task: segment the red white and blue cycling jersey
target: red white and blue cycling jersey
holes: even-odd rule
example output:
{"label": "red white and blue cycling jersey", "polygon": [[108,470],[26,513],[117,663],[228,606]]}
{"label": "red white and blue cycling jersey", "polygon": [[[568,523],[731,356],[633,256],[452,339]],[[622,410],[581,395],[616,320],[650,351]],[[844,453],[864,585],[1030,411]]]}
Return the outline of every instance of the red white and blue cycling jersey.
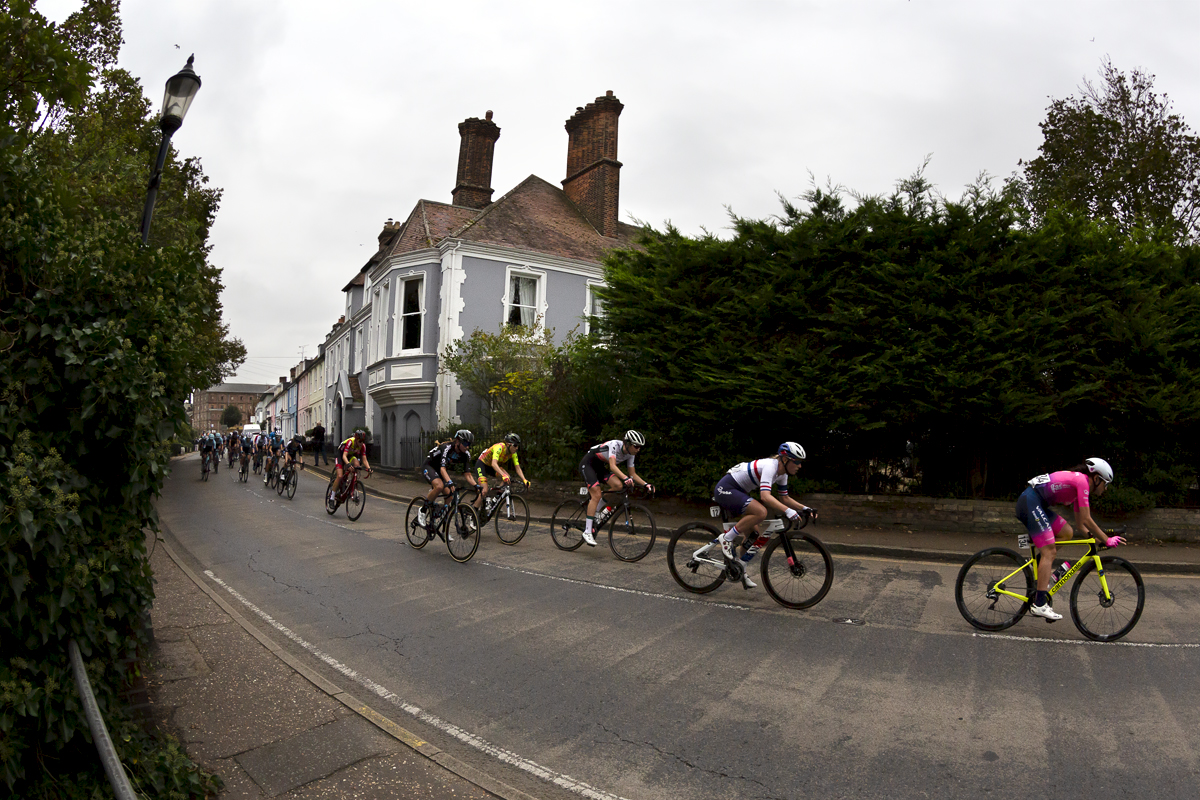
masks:
{"label": "red white and blue cycling jersey", "polygon": [[775,485],[779,486],[779,494],[787,496],[787,483],[788,477],[785,471],[780,471],[780,461],[775,457],[740,463],[729,470],[727,474],[733,478],[741,489],[748,493],[753,491],[770,492]]}

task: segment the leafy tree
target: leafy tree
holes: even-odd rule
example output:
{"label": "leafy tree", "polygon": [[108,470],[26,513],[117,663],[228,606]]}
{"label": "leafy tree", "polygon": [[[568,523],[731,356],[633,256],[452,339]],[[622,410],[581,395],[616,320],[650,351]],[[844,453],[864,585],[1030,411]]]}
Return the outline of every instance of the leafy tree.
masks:
{"label": "leafy tree", "polygon": [[77,640],[101,707],[124,762],[143,791],[152,796],[199,797],[214,792],[219,783],[190,764],[176,745],[149,739],[120,699],[127,665],[145,646],[145,618],[154,594],[145,548],[145,531],[157,527],[153,503],[169,464],[161,423],[184,431],[183,402],[193,389],[218,383],[245,355],[220,320],[220,273],[207,262],[207,237],[220,194],[207,187],[198,163],[170,157],[150,248],[141,246],[138,229],[147,170],[159,145],[147,104],[133,78],[113,67],[121,37],[116,0],[90,0],[61,26],[52,25],[24,0],[11,0],[0,8],[0,352],[0,489],[4,510],[0,520],[0,681],[0,769],[9,794],[24,797],[90,797],[108,791],[84,722],[65,653],[68,639]]}
{"label": "leafy tree", "polygon": [[1022,175],[1013,182],[1021,190],[1036,221],[1044,218],[1049,208],[1060,205],[1093,218],[1114,222],[1126,231],[1136,226],[1165,230],[1174,238],[1196,241],[1200,235],[1200,141],[1181,117],[1171,112],[1170,99],[1153,91],[1154,76],[1137,69],[1126,75],[1105,59],[1101,66],[1099,85],[1085,79],[1080,96],[1053,100],[1041,125],[1044,137],[1038,158],[1022,163]]}
{"label": "leafy tree", "polygon": [[227,405],[222,414],[222,423],[227,429],[241,424],[242,418],[242,411],[234,404]]}

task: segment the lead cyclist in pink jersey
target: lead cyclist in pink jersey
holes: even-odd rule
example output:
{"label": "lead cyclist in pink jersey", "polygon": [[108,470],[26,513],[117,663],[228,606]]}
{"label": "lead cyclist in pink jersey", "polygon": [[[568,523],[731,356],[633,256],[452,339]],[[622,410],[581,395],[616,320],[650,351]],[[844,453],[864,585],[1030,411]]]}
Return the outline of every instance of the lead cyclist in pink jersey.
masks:
{"label": "lead cyclist in pink jersey", "polygon": [[1114,547],[1125,543],[1125,539],[1119,536],[1107,537],[1090,515],[1089,496],[1101,496],[1115,476],[1111,467],[1104,459],[1090,458],[1072,469],[1037,476],[1029,481],[1029,486],[1017,501],[1016,516],[1026,527],[1031,536],[1033,546],[1039,550],[1037,592],[1029,613],[1054,621],[1063,618],[1050,605],[1048,591],[1056,551],[1056,536],[1065,530],[1065,539],[1072,539],[1074,529],[1063,518],[1048,508],[1051,504],[1073,505],[1075,513],[1076,526],[1095,537],[1098,543],[1108,547]]}

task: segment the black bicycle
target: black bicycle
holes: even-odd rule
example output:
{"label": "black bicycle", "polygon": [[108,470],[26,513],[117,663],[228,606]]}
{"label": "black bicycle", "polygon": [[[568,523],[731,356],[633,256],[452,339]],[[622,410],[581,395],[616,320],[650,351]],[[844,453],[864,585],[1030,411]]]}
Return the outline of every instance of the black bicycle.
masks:
{"label": "black bicycle", "polygon": [[[742,544],[744,550],[757,547],[764,537],[770,538],[761,551],[760,569],[763,582],[769,595],[778,603],[788,608],[803,609],[814,606],[826,596],[832,584],[834,569],[831,553],[817,537],[801,531],[812,518],[807,509],[800,514],[798,523],[786,518],[766,521],[752,537],[742,536],[733,544]],[[669,569],[675,580],[687,591],[700,594],[712,592],[726,580],[741,581],[746,573],[746,564],[741,557],[726,558],[718,541],[721,531],[709,523],[695,522],[683,525],[672,535],[667,552]],[[714,516],[719,514],[724,522],[728,522],[727,515],[719,506],[713,506]]]}
{"label": "black bicycle", "polygon": [[276,481],[276,487],[277,493],[281,496],[286,492],[289,499],[293,499],[298,483],[298,471],[295,463],[287,462],[280,471]]}
{"label": "black bicycle", "polygon": [[248,481],[248,475],[249,455],[247,451],[242,451],[240,458],[239,480],[244,483]]}
{"label": "black bicycle", "polygon": [[[407,539],[414,549],[421,549],[436,536],[445,542],[452,558],[462,564],[472,558],[478,548],[480,539],[480,524],[478,515],[474,507],[461,501],[462,488],[455,488],[448,496],[444,495],[426,506],[426,498],[419,496],[412,499],[406,512],[405,527]],[[420,511],[425,510],[424,525],[420,520]]]}
{"label": "black bicycle", "polygon": [[[492,521],[497,536],[502,543],[515,546],[522,539],[528,530],[530,519],[528,504],[519,494],[525,490],[525,485],[506,483],[500,489],[491,491],[485,500],[481,509],[477,508],[481,527],[485,527]],[[472,506],[481,493],[477,485],[471,500]]]}
{"label": "black bicycle", "polygon": [[210,451],[206,451],[202,453],[202,481],[207,481],[210,468]]}
{"label": "black bicycle", "polygon": [[[644,506],[630,503],[630,490],[625,487],[620,490],[604,491],[602,495],[621,495],[615,505],[609,505],[603,501],[597,506],[597,515],[593,524],[593,531],[600,531],[607,525],[610,548],[617,558],[626,562],[635,562],[641,560],[652,550],[656,536],[656,522],[650,510]],[[583,499],[563,501],[555,510],[551,522],[551,534],[557,548],[567,551],[577,550],[582,544],[588,503],[587,488],[581,488],[580,493]]]}

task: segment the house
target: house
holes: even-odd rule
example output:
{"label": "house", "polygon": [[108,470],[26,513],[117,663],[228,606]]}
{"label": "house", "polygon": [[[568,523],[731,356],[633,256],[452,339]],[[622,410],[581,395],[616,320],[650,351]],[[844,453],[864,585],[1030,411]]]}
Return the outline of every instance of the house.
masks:
{"label": "house", "polygon": [[225,432],[226,428],[222,421],[223,412],[228,405],[236,405],[241,412],[243,424],[254,419],[255,407],[262,393],[269,387],[256,384],[227,384],[223,383],[204,390],[193,392],[191,415],[189,421],[197,435],[211,431]]}
{"label": "house", "polygon": [[533,174],[494,202],[491,181],[494,147],[501,133],[489,110],[483,119],[470,118],[459,124],[460,146],[456,183],[449,203],[420,199],[404,221],[388,220],[378,238],[378,250],[345,286],[345,312],[325,341],[326,419],[335,442],[361,424],[371,429],[375,461],[384,466],[412,467],[423,454],[413,447],[424,431],[480,422],[480,401],[459,387],[452,374],[439,371],[440,357],[451,343],[478,329],[498,332],[504,325],[536,325],[550,328],[558,341],[600,310],[593,290],[602,283],[601,258],[611,249],[631,246],[639,228],[619,221],[618,119],[624,107],[611,91],[575,112],[565,125],[568,136],[566,174],[559,187]]}

